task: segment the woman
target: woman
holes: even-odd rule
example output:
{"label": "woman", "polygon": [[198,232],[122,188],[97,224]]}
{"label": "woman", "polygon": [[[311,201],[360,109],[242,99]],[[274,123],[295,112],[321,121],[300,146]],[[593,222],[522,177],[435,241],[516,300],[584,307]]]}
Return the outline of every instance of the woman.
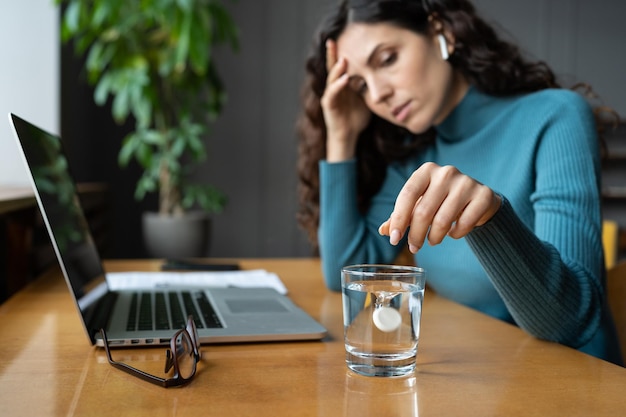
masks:
{"label": "woman", "polygon": [[503,41],[466,0],[354,0],[342,2],[337,11],[323,24],[307,66],[303,113],[299,121],[300,141],[300,223],[319,247],[326,284],[330,289],[340,290],[340,267],[356,263],[391,263],[406,244],[419,265],[427,269],[429,285],[441,295],[518,326],[534,336],[568,345],[609,361],[621,363],[613,325],[605,298],[599,189],[599,142],[593,113],[587,102],[574,91],[560,89],[551,70],[545,64],[526,61],[515,46]]}

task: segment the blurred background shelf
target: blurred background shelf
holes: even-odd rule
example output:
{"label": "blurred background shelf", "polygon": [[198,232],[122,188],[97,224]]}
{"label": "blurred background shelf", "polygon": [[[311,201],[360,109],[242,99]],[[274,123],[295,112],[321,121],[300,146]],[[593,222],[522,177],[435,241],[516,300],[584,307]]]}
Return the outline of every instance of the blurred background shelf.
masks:
{"label": "blurred background shelf", "polygon": [[[14,187],[0,186],[0,303],[22,288],[51,265],[57,262],[45,225],[39,211],[33,191],[30,187]],[[96,244],[101,254],[105,257],[109,252],[110,230],[108,186],[100,183],[80,183],[78,187],[80,200]]]}
{"label": "blurred background shelf", "polygon": [[604,218],[616,222],[618,227],[617,246],[617,256],[618,260],[626,260],[626,120],[622,120],[615,130],[606,133],[607,157],[603,164],[602,171],[602,205]]}

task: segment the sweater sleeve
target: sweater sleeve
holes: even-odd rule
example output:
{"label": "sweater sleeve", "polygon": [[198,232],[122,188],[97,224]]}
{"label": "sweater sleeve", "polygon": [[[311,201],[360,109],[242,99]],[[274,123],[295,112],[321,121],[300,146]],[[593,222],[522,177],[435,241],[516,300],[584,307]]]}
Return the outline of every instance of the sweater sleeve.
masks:
{"label": "sweater sleeve", "polygon": [[531,197],[535,223],[529,228],[522,222],[506,199],[498,213],[487,223],[471,232],[467,237],[467,241],[483,266],[517,324],[537,337],[562,343],[574,347],[580,347],[591,339],[599,327],[601,317],[603,294],[603,261],[601,241],[601,217],[599,199],[599,170],[597,138],[591,113],[582,99],[572,96],[567,109],[558,109],[549,117],[544,134],[537,146],[535,160],[535,190]]}
{"label": "sweater sleeve", "polygon": [[381,190],[372,201],[366,213],[362,214],[358,209],[357,184],[357,168],[356,159],[338,163],[320,162],[320,221],[318,231],[318,238],[324,279],[328,288],[335,291],[341,290],[341,268],[346,265],[362,263],[389,263],[396,257],[399,247],[390,246],[388,239],[378,234],[377,230],[381,223],[387,219],[391,212],[399,189],[397,183],[401,187],[403,183],[402,176],[387,175],[386,181]]}

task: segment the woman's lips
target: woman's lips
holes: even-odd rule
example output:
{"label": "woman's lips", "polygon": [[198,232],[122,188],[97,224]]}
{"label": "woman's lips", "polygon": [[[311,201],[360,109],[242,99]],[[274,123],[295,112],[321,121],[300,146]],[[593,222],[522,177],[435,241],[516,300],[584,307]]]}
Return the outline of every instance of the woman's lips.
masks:
{"label": "woman's lips", "polygon": [[407,102],[399,106],[394,108],[392,112],[393,117],[399,122],[401,123],[405,121],[409,114],[410,110],[410,101]]}

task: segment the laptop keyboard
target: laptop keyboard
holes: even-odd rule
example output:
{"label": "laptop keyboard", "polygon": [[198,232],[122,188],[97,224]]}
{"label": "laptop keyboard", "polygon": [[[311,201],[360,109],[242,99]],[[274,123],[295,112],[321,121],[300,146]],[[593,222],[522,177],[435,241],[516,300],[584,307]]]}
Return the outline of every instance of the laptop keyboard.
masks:
{"label": "laptop keyboard", "polygon": [[222,328],[223,325],[206,295],[203,291],[165,292],[141,292],[133,294],[127,324],[127,330],[157,330],[180,329],[185,327],[188,315],[193,314],[197,328]]}

